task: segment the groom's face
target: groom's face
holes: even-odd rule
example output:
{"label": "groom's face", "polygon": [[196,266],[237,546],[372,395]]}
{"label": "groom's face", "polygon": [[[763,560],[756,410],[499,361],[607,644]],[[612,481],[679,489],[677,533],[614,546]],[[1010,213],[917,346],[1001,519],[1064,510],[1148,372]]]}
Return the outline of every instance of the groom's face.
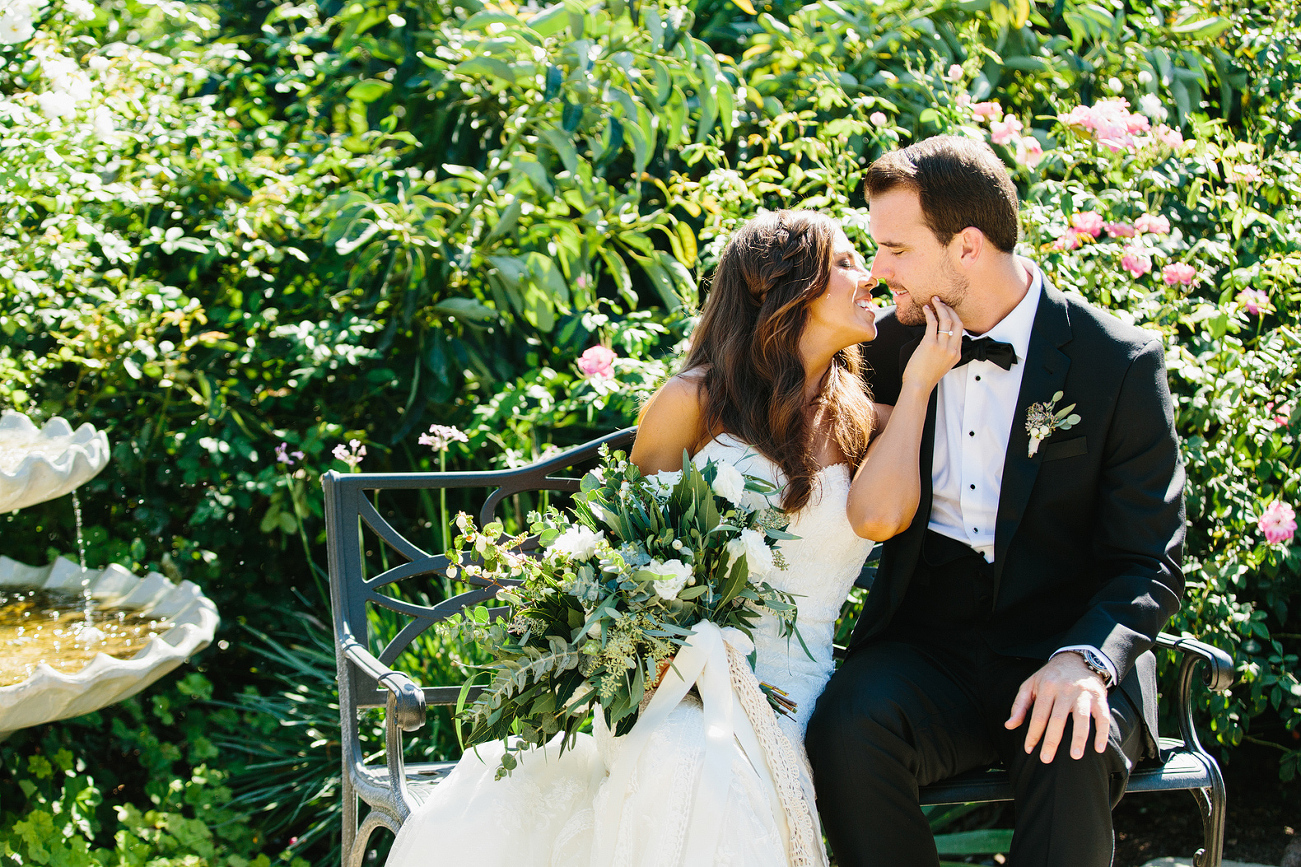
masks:
{"label": "groom's face", "polygon": [[924,325],[925,317],[922,308],[936,296],[959,312],[967,291],[967,282],[953,265],[951,246],[941,244],[925,222],[918,194],[912,189],[898,187],[869,199],[870,232],[878,247],[871,268],[871,275],[889,287],[895,304],[897,320],[906,325]]}

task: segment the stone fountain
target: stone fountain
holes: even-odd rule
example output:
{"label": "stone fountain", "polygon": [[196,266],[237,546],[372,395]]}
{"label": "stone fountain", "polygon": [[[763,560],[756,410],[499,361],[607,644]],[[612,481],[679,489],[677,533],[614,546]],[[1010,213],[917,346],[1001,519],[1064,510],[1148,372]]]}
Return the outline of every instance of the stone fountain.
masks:
{"label": "stone fountain", "polygon": [[[217,609],[191,581],[176,584],[154,571],[142,578],[117,565],[94,571],[61,556],[50,565],[34,568],[0,555],[0,740],[17,729],[87,713],[134,695],[211,642],[218,622]],[[109,458],[108,438],[88,424],[75,429],[57,417],[39,429],[22,413],[7,411],[0,415],[0,511],[11,511],[68,494],[102,470]]]}

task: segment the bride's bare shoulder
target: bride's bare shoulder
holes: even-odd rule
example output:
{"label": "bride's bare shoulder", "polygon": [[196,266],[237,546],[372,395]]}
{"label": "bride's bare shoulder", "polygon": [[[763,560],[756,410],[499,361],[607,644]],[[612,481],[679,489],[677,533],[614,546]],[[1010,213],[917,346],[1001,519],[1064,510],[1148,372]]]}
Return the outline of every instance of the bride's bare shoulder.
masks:
{"label": "bride's bare shoulder", "polygon": [[683,449],[693,455],[704,436],[704,413],[705,407],[704,372],[703,368],[694,368],[671,377],[659,388],[642,409],[638,430],[631,454],[632,461],[645,473],[681,469]]}

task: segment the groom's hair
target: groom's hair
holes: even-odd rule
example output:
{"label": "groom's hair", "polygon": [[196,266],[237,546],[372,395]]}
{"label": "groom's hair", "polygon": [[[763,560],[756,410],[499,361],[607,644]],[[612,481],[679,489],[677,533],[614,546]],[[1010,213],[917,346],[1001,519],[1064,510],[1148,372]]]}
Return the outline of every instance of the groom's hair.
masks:
{"label": "groom's hair", "polygon": [[1000,252],[1012,253],[1018,238],[1018,197],[1006,167],[987,144],[956,136],[935,136],[902,149],[886,153],[873,162],[866,172],[865,188],[868,199],[901,187],[917,191],[926,224],[941,244],[947,245],[956,234],[969,227],[978,228]]}

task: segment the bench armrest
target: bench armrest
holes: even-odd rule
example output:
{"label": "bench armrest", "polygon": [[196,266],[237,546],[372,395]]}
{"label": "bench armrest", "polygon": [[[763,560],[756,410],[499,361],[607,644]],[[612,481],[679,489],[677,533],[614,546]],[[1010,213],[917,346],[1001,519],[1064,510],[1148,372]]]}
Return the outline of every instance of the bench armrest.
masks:
{"label": "bench armrest", "polygon": [[1212,692],[1224,692],[1234,684],[1236,677],[1234,662],[1229,654],[1218,648],[1198,640],[1185,637],[1181,638],[1166,633],[1162,633],[1157,636],[1156,646],[1184,654],[1184,665],[1194,665],[1199,661],[1204,662],[1206,667],[1202,675],[1203,681]]}
{"label": "bench armrest", "polygon": [[1236,678],[1233,660],[1225,651],[1192,638],[1184,638],[1162,633],[1157,636],[1156,646],[1182,654],[1177,696],[1178,716],[1181,736],[1186,747],[1198,753],[1204,752],[1198,739],[1192,713],[1192,688],[1195,671],[1199,665],[1206,665],[1201,677],[1208,688],[1216,692],[1223,692],[1233,685]]}
{"label": "bench armrest", "polygon": [[422,727],[426,719],[426,702],[423,690],[406,674],[389,668],[354,639],[348,638],[341,642],[339,649],[347,659],[376,681],[379,686],[388,691],[386,717],[400,727],[403,731],[412,732]]}

